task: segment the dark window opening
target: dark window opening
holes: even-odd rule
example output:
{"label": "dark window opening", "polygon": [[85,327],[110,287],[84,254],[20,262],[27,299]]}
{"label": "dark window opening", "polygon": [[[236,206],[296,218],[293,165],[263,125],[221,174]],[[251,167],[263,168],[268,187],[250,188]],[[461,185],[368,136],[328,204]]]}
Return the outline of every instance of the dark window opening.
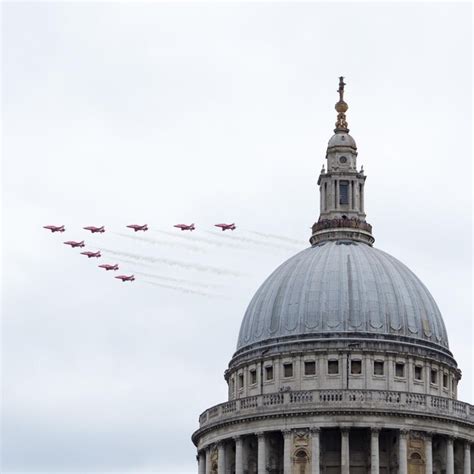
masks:
{"label": "dark window opening", "polygon": [[347,204],[349,203],[348,196],[349,198],[348,187],[349,182],[347,181],[340,181],[339,185],[340,197],[339,202],[341,204]]}
{"label": "dark window opening", "polygon": [[266,367],[265,368],[265,376],[266,380],[273,380],[273,368],[272,366],[268,366]]}
{"label": "dark window opening", "polygon": [[238,388],[241,389],[243,388],[244,384],[244,378],[243,374],[239,374],[238,377]]}
{"label": "dark window opening", "polygon": [[423,371],[421,366],[415,366],[415,380],[422,380]]}
{"label": "dark window opening", "polygon": [[250,384],[256,384],[257,380],[256,370],[255,369],[251,369],[253,370],[250,370]]}
{"label": "dark window opening", "polygon": [[404,377],[405,375],[405,364],[403,363],[396,363],[395,366],[395,375],[398,377]]}
{"label": "dark window opening", "polygon": [[292,377],[293,375],[293,364],[291,363],[286,363],[283,365],[284,371],[284,377]]}
{"label": "dark window opening", "polygon": [[437,384],[437,371],[433,369],[431,371],[431,383],[433,384]]}
{"label": "dark window opening", "polygon": [[448,387],[448,376],[447,374],[443,374],[443,387],[447,389]]}
{"label": "dark window opening", "polygon": [[375,361],[374,364],[374,375],[384,375],[384,362],[382,361]]}
{"label": "dark window opening", "polygon": [[339,364],[337,360],[329,360],[328,363],[328,374],[338,374],[339,372]]}
{"label": "dark window opening", "polygon": [[313,361],[305,361],[304,366],[304,374],[307,375],[315,375],[316,373],[316,363]]}
{"label": "dark window opening", "polygon": [[358,375],[360,375],[362,372],[362,368],[361,361],[359,360],[351,360],[351,374]]}

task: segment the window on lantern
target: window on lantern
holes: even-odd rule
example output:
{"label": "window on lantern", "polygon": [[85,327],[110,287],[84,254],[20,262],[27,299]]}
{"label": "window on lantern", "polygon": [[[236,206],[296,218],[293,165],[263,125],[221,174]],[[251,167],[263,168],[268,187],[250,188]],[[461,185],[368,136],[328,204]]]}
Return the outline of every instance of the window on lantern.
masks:
{"label": "window on lantern", "polygon": [[341,181],[339,182],[340,200],[339,204],[348,204],[349,202],[349,182],[347,181]]}

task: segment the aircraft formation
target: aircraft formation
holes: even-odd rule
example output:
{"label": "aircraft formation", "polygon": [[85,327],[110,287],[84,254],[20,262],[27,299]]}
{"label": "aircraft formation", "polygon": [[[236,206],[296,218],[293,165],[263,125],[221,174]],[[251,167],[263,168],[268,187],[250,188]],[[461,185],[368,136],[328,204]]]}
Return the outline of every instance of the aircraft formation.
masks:
{"label": "aircraft formation", "polygon": [[[130,229],[136,232],[140,231],[144,232],[149,230],[147,224],[131,224],[125,226]],[[98,233],[100,234],[106,231],[105,226],[86,226],[82,228],[94,234]],[[86,246],[84,240],[78,241],[69,240],[62,243],[69,246],[72,248],[82,248]],[[190,224],[177,224],[173,226],[183,231],[194,231],[196,228],[194,223]],[[65,232],[65,226],[63,225],[58,226],[54,225],[46,225],[42,227],[49,230],[53,233],[58,232]],[[89,258],[101,258],[102,255],[100,250],[94,252],[87,250],[79,253]],[[116,263],[114,264],[103,264],[97,266],[108,271],[117,271],[120,266]],[[228,224],[224,223],[214,224],[223,231],[236,229],[235,223]],[[135,275],[120,275],[113,277],[124,282],[135,281]]]}

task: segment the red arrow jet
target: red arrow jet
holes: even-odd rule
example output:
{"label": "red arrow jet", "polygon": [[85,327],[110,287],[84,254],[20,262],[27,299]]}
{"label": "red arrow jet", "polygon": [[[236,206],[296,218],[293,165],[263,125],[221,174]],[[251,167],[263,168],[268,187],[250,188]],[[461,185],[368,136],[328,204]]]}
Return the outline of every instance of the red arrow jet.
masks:
{"label": "red arrow jet", "polygon": [[195,226],[193,222],[192,224],[189,225],[185,224],[178,224],[173,226],[180,229],[183,231],[187,230],[191,231],[195,230]]}
{"label": "red arrow jet", "polygon": [[129,281],[134,281],[135,279],[134,275],[127,276],[125,275],[121,275],[114,277],[114,278],[122,280],[122,282]]}
{"label": "red arrow jet", "polygon": [[105,230],[104,226],[99,227],[91,226],[85,226],[87,227],[83,227],[83,229],[88,230],[92,233],[104,233],[105,231]]}
{"label": "red arrow jet", "polygon": [[133,225],[128,225],[125,227],[133,229],[135,232],[140,231],[147,231],[148,229],[148,228],[147,224],[142,225],[132,224]]}
{"label": "red arrow jet", "polygon": [[42,227],[49,230],[54,233],[55,232],[64,232],[65,230],[65,229],[64,225],[58,226],[51,225],[47,225]]}
{"label": "red arrow jet", "polygon": [[73,248],[80,247],[82,247],[81,248],[85,246],[84,241],[77,242],[75,241],[65,241],[64,244],[69,245]]}
{"label": "red arrow jet", "polygon": [[228,230],[232,230],[232,231],[236,229],[235,223],[229,224],[222,223],[220,224],[215,224],[215,226],[221,228],[222,230],[223,231]]}
{"label": "red arrow jet", "polygon": [[101,256],[101,255],[100,251],[94,252],[88,251],[84,251],[86,252],[81,252],[82,255],[86,255],[89,258],[95,257],[96,258],[100,258]]}
{"label": "red arrow jet", "polygon": [[109,264],[101,264],[103,265],[98,265],[98,267],[103,268],[107,271],[111,270],[115,271],[119,269],[119,268],[118,264],[111,265]]}

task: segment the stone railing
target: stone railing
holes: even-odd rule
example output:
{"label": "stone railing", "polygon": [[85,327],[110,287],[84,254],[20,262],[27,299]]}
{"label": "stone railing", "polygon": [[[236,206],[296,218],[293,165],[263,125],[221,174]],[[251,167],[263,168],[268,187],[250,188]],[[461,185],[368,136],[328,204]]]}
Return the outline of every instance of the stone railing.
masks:
{"label": "stone railing", "polygon": [[344,228],[359,229],[367,232],[372,234],[372,226],[366,222],[359,219],[352,218],[348,219],[337,218],[333,219],[323,219],[314,224],[312,228],[313,233],[320,231],[320,230]]}
{"label": "stone railing", "polygon": [[327,409],[335,410],[362,410],[367,411],[374,410],[401,413],[405,412],[418,414],[444,416],[466,422],[474,423],[474,406],[452,399],[431,395],[392,391],[370,390],[312,390],[310,391],[292,391],[258,395],[234,400],[217,405],[203,412],[199,418],[200,428],[216,423],[220,423],[233,418],[250,415],[288,413],[307,410],[323,411]]}

